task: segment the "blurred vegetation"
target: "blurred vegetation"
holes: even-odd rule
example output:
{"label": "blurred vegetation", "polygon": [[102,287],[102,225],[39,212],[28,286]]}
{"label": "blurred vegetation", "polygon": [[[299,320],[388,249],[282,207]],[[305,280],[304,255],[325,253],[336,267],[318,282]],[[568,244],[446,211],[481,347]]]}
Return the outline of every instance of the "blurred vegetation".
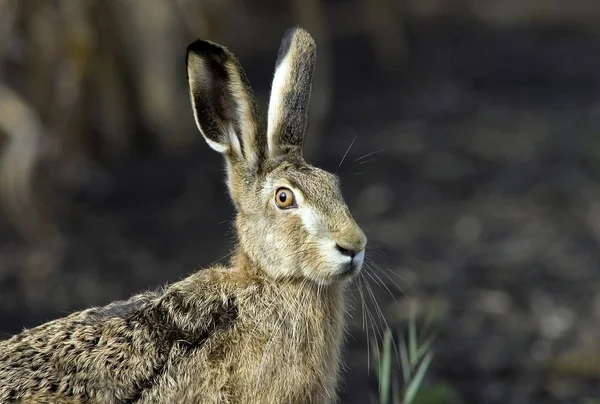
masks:
{"label": "blurred vegetation", "polygon": [[[267,49],[274,55],[283,30],[292,24],[304,25],[315,37],[319,46],[319,67],[315,80],[311,130],[318,134],[329,111],[331,95],[331,57],[328,47],[330,33],[320,0],[264,1],[254,3],[231,0],[206,1],[180,0],[92,0],[78,1],[0,0],[0,130],[4,135],[0,192],[7,217],[21,235],[32,243],[38,256],[28,272],[37,276],[47,275],[60,260],[60,232],[49,205],[49,183],[72,192],[102,183],[102,162],[119,160],[139,151],[177,153],[187,149],[198,140],[189,112],[182,62],[186,45],[194,38],[201,37],[233,46],[236,55],[247,60],[261,50]],[[384,39],[395,27],[388,10],[393,4],[386,0],[365,3],[368,12],[366,26],[383,57],[392,60],[397,45]],[[308,137],[307,154],[311,153],[318,139],[317,134]],[[264,101],[268,96],[268,90],[258,95]]]}
{"label": "blurred vegetation", "polygon": [[[276,51],[283,32],[294,23],[306,27],[317,40],[318,58],[306,151],[309,157],[318,155],[337,98],[334,71],[359,71],[362,65],[372,65],[392,85],[399,82],[412,59],[431,51],[430,63],[455,57],[453,46],[471,31],[457,31],[438,53],[427,46],[441,38],[425,40],[417,50],[410,30],[425,24],[436,26],[449,22],[495,30],[557,29],[553,35],[560,38],[565,27],[600,35],[600,2],[579,0],[297,0],[0,0],[0,197],[5,219],[29,245],[30,250],[19,271],[29,285],[44,284],[61,265],[65,249],[63,225],[72,200],[80,193],[102,193],[110,185],[104,169],[112,163],[126,161],[139,154],[179,156],[202,142],[192,121],[183,63],[186,44],[200,36],[228,46],[249,70],[263,110],[266,104]],[[548,174],[546,160],[558,161],[566,149],[559,138],[567,132],[568,144],[593,154],[597,136],[574,138],[586,128],[570,128],[569,118],[581,124],[580,116],[553,109],[528,110],[496,100],[488,104],[460,92],[459,86],[443,79],[431,81],[438,91],[429,91],[426,82],[413,100],[402,91],[379,96],[357,94],[361,101],[345,107],[349,125],[338,130],[350,132],[357,119],[373,116],[364,132],[370,148],[354,161],[364,173],[366,164],[378,157],[382,162],[381,179],[354,181],[365,188],[358,205],[373,216],[371,244],[381,243],[403,254],[417,245],[432,259],[419,275],[429,281],[429,289],[459,296],[439,298],[450,316],[458,317],[455,301],[467,306],[451,340],[469,346],[469,361],[484,368],[486,352],[504,367],[503,355],[522,351],[506,350],[513,337],[528,348],[527,332],[562,329],[559,306],[544,296],[531,298],[521,282],[526,272],[530,288],[543,288],[541,270],[556,264],[569,275],[584,246],[570,234],[580,235],[563,223],[583,228],[567,210],[585,211],[587,201],[597,199],[597,190],[587,185],[597,177],[578,177],[582,164]],[[428,334],[409,320],[408,337],[398,339],[388,330],[379,348],[373,350],[378,378],[377,403],[464,403],[454,387],[432,376],[436,363]],[[546,375],[559,393],[569,378],[598,379],[598,346],[577,343],[575,349],[547,360]],[[449,127],[427,126],[422,114],[406,122],[399,112],[408,103],[435,112],[474,101],[473,117],[460,117]],[[386,164],[411,173],[416,197],[397,208],[393,195],[408,196]],[[545,205],[552,195],[583,195],[559,215]],[[492,71],[524,69],[525,62],[516,57],[491,70],[484,61],[476,65],[478,78]],[[567,75],[585,71],[580,60],[568,61],[567,45],[556,52]],[[493,55],[493,49],[483,56],[465,46],[458,66]],[[497,175],[481,190],[465,196],[476,176]],[[164,278],[166,270],[139,252],[138,260]],[[397,304],[387,314],[391,324],[406,320]],[[499,55],[522,55],[537,45],[531,40],[514,52]],[[548,338],[536,347],[542,359],[550,353]],[[495,344],[470,346],[481,333]],[[481,266],[499,276],[491,280],[483,279]],[[447,355],[466,355],[451,343]],[[130,275],[138,278],[152,271],[146,268]],[[496,47],[495,40],[483,39],[484,47]],[[361,83],[343,82],[343,88],[359,87]],[[334,52],[334,44],[345,42],[342,52]],[[377,77],[353,75],[368,83]],[[468,281],[479,290],[461,290]],[[475,269],[451,272],[474,263]],[[119,227],[107,226],[103,237]],[[367,42],[370,54],[356,43]],[[95,297],[108,295],[99,286]],[[529,192],[515,197],[519,186]],[[187,209],[199,209],[194,198]],[[540,302],[529,311],[529,300]],[[379,128],[370,127],[372,121],[381,121]],[[564,185],[566,192],[549,192]],[[429,70],[429,65],[419,65],[416,70]],[[598,218],[597,205],[589,215]],[[532,59],[542,66],[548,59]],[[591,267],[582,257],[579,266]],[[424,205],[420,211],[409,204]],[[455,203],[461,193],[461,208]],[[555,247],[566,239],[566,247]],[[546,295],[555,296],[549,286]]]}
{"label": "blurred vegetation", "polygon": [[[433,311],[429,312],[422,325],[417,325],[417,312],[413,301],[411,305],[408,326],[408,332],[406,336],[400,334],[397,341],[394,340],[393,330],[387,327],[383,332],[381,347],[373,340],[372,351],[378,383],[378,396],[372,395],[372,404],[463,404],[464,402],[459,393],[450,385],[440,381],[431,384],[426,381],[429,369],[434,357],[433,345],[439,320]],[[400,375],[396,364],[399,364]]]}
{"label": "blurred vegetation", "polygon": [[[331,42],[337,38],[364,35],[369,38],[378,65],[386,72],[395,73],[411,55],[404,29],[406,22],[450,16],[469,19],[492,25],[511,26],[535,23],[574,23],[595,30],[598,25],[598,5],[582,0],[569,2],[537,0],[529,2],[464,0],[365,0],[343,1],[307,0],[276,1],[210,0],[93,0],[78,1],[0,0],[0,130],[4,135],[0,168],[2,201],[9,220],[19,232],[37,248],[30,274],[47,274],[60,258],[61,246],[59,229],[47,204],[51,195],[44,194],[50,183],[71,191],[102,183],[101,162],[118,160],[138,151],[180,152],[199,140],[191,119],[184,119],[189,108],[181,66],[185,45],[195,37],[203,37],[232,46],[241,59],[248,61],[267,51],[273,54],[283,30],[292,24],[302,24],[314,35],[319,47],[319,60],[313,93],[311,135],[307,139],[307,155],[313,154],[330,111],[333,93]],[[268,89],[263,88],[257,96],[264,101],[268,96]],[[41,177],[37,186],[32,185]]]}

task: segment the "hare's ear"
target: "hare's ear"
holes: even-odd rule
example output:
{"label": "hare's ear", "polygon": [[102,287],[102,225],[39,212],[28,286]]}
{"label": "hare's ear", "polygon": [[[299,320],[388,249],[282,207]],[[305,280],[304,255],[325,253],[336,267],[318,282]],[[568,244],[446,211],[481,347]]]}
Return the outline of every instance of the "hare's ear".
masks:
{"label": "hare's ear", "polygon": [[204,40],[197,40],[187,47],[187,75],[191,101],[197,126],[208,144],[215,150],[225,155],[230,163],[242,163],[251,168],[256,167],[264,154],[266,145],[261,136],[255,98],[244,72],[234,55],[223,46]]}
{"label": "hare's ear", "polygon": [[308,123],[308,114],[313,74],[316,60],[316,45],[310,34],[302,28],[296,27],[287,31],[282,41],[279,51],[272,86],[268,114],[268,146],[269,156],[273,158],[290,154],[302,157],[302,146]]}

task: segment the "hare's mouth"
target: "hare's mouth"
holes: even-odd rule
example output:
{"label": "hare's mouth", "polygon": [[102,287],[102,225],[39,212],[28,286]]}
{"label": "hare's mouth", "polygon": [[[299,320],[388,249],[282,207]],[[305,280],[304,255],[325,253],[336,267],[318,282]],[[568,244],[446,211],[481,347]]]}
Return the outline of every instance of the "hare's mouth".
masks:
{"label": "hare's mouth", "polygon": [[336,279],[344,279],[352,277],[358,273],[362,269],[364,258],[364,249],[357,254],[351,257],[345,262],[340,265],[340,269],[335,275]]}
{"label": "hare's mouth", "polygon": [[345,279],[351,277],[352,277],[358,273],[360,269],[360,266],[359,266],[354,263],[348,263],[343,265],[341,271],[336,274],[336,278],[339,279]]}
{"label": "hare's mouth", "polygon": [[341,243],[328,240],[320,245],[320,264],[315,268],[314,272],[307,273],[308,277],[320,283],[327,284],[348,280],[358,274],[361,270],[363,266],[365,254],[365,244],[355,247],[348,243]]}

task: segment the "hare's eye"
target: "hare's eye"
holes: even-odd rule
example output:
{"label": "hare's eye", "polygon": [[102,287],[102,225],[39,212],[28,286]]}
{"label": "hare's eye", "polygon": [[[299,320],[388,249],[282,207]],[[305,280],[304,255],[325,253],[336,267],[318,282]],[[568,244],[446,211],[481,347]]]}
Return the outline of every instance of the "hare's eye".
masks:
{"label": "hare's eye", "polygon": [[275,194],[275,201],[278,207],[283,209],[289,208],[295,205],[295,200],[293,192],[288,188],[279,188]]}

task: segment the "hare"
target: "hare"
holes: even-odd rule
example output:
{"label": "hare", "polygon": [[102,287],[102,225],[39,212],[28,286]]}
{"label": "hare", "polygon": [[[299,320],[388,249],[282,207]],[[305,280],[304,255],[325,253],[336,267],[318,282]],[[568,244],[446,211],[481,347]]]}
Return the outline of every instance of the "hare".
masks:
{"label": "hare", "polygon": [[349,281],[362,269],[367,240],[344,201],[337,176],[305,163],[302,153],[316,52],[314,40],[304,29],[297,27],[286,31],[278,54],[268,111],[267,131],[263,130],[252,92],[245,74],[233,54],[224,47],[205,40],[197,40],[187,48],[187,72],[191,102],[197,126],[209,146],[225,156],[227,185],[236,210],[237,244],[229,267],[212,266],[155,292],[149,292],[99,308],[91,308],[25,331],[0,344],[0,402],[59,403],[336,403],[344,329],[344,292]]}

